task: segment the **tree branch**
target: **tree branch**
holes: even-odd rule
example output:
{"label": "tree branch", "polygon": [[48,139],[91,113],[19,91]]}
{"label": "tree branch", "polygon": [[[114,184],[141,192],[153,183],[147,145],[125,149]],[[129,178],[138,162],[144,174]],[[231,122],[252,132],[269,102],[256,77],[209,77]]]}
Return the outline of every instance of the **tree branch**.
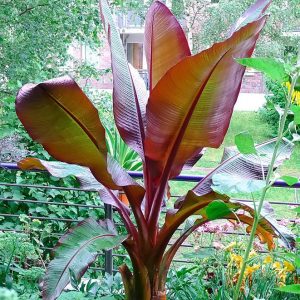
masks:
{"label": "tree branch", "polygon": [[[21,16],[39,7],[43,7],[48,6],[51,4],[49,3],[42,3],[44,4],[39,4],[35,6],[26,8],[26,9],[19,14],[19,16]],[[53,1],[52,4],[57,2],[59,1]]]}

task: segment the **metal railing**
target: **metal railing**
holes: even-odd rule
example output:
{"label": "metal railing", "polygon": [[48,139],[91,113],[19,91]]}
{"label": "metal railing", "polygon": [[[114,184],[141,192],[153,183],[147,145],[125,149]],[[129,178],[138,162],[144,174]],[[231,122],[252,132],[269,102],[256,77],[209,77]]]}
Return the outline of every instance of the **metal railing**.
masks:
{"label": "metal railing", "polygon": [[[79,203],[73,203],[57,201],[51,201],[31,199],[24,199],[4,196],[1,192],[1,187],[12,188],[24,188],[50,190],[56,190],[66,192],[72,192],[95,193],[96,191],[92,189],[85,189],[73,187],[53,186],[37,184],[21,184],[9,182],[0,182],[0,207],[5,204],[14,203],[30,205],[35,204],[41,206],[52,206],[73,207],[79,209],[85,208],[101,210],[106,219],[114,220],[114,209],[109,205],[102,205]],[[104,271],[110,274],[117,271],[114,267],[114,258],[126,258],[127,256],[123,254],[114,253],[111,251],[107,251],[100,256],[104,259],[104,266],[100,267],[91,267],[91,269]],[[63,222],[68,227],[81,221],[81,218],[70,218],[33,215],[29,213],[27,216],[30,220],[37,220],[51,222]],[[205,176],[191,175],[179,175],[173,180],[184,182],[198,182]],[[284,181],[278,180],[273,184],[274,187],[300,189],[300,181],[291,187],[287,185]],[[0,170],[4,171],[9,170],[20,171],[17,165],[13,163],[0,163]],[[16,219],[20,217],[20,215],[15,213],[5,213],[0,211],[0,218],[5,220],[10,219]],[[276,205],[282,205],[299,206],[299,203],[282,201],[267,201],[271,204]],[[133,178],[142,179],[143,176],[141,172],[133,172],[129,171],[129,173]],[[247,235],[246,233],[238,232],[219,232],[226,235]],[[22,230],[3,228],[0,221],[0,231],[13,231],[22,232]],[[189,263],[192,261],[181,259],[175,259],[174,262],[185,263]],[[189,242],[185,242],[182,246],[184,248],[192,248],[193,246]],[[58,238],[63,234],[61,232],[51,233]],[[242,202],[252,202],[252,200],[244,199],[238,199]],[[43,250],[48,251],[53,249],[50,247],[44,247]],[[116,225],[120,228],[124,228],[123,224],[117,223]],[[37,171],[25,171],[28,172],[43,172],[47,174],[47,172],[35,170]],[[296,221],[290,218],[289,222],[294,222]],[[179,196],[173,195],[174,198]],[[212,248],[209,245],[208,248]]]}

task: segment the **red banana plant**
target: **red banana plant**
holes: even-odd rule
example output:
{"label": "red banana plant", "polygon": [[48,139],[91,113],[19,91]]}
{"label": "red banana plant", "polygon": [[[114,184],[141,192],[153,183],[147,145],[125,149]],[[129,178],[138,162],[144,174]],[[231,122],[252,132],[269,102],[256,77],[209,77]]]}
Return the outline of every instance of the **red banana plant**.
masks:
{"label": "red banana plant", "polygon": [[[100,222],[90,219],[80,223],[61,238],[55,251],[55,258],[51,261],[44,279],[43,299],[48,300],[56,299],[68,283],[68,270],[72,270],[79,279],[97,256],[99,250],[108,249],[122,243],[130,257],[132,266],[120,266],[126,297],[131,300],[166,299],[167,295],[165,287],[166,277],[173,257],[184,240],[198,227],[214,219],[224,219],[233,222],[243,222],[251,229],[254,213],[251,207],[238,202],[230,201],[229,197],[216,193],[212,187],[213,174],[237,175],[245,179],[262,179],[270,161],[268,154],[275,141],[260,144],[256,150],[264,156],[263,166],[250,155],[243,155],[234,151],[227,151],[223,162],[185,195],[177,200],[173,209],[169,209],[164,220],[160,215],[169,180],[177,176],[185,166],[194,164],[201,156],[205,147],[218,148],[224,139],[240,89],[245,67],[238,64],[234,58],[250,57],[254,50],[257,39],[267,20],[264,13],[271,1],[259,0],[234,24],[227,39],[196,55],[191,54],[184,32],[175,17],[163,3],[155,0],[147,14],[145,26],[145,51],[148,65],[150,88],[150,95],[137,71],[128,64],[121,40],[106,0],[100,0],[100,14],[110,44],[113,76],[113,106],[115,123],[124,142],[137,152],[143,161],[144,186],[137,183],[108,155],[105,142],[105,132],[96,109],[74,81],[69,77],[56,78],[42,83],[25,85],[18,93],[16,101],[16,111],[19,118],[33,139],[41,143],[54,159],[65,162],[47,162],[33,158],[26,158],[18,164],[23,169],[45,169],[55,176],[62,177],[74,174],[83,186],[98,190],[103,201],[114,206],[124,222],[129,235],[118,236],[111,222]],[[269,248],[274,247],[273,236],[279,236],[289,243],[288,236],[281,233],[275,223],[267,218],[261,218],[257,232],[260,239],[268,244]],[[192,215],[198,216],[190,226],[182,231],[179,237],[174,236],[175,231]],[[282,155],[278,159],[278,164],[291,155],[291,147],[283,142]],[[129,206],[124,205],[118,198],[116,193],[121,190],[127,195]],[[172,247],[167,247],[172,237],[176,239]]]}

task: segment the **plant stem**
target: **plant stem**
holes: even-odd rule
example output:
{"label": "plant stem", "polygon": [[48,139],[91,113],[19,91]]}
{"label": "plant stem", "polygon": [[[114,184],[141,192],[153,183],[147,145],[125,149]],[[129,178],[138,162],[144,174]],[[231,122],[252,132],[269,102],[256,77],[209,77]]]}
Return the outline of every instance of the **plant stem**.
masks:
{"label": "plant stem", "polygon": [[273,170],[280,144],[284,135],[284,129],[286,121],[292,100],[292,94],[299,74],[296,74],[293,78],[290,89],[288,95],[284,110],[280,123],[278,131],[278,135],[271,161],[266,178],[266,185],[263,190],[259,202],[257,209],[255,212],[254,220],[247,247],[244,255],[243,260],[242,266],[236,287],[233,300],[238,300],[242,283],[243,281],[245,271],[249,257],[253,244],[262,209],[266,194],[271,185],[270,186],[270,181],[273,174]]}

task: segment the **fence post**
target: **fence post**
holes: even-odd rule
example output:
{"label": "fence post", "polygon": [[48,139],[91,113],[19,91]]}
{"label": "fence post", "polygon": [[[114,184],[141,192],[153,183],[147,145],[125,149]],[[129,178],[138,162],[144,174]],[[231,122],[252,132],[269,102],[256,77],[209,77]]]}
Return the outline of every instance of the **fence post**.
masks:
{"label": "fence post", "polygon": [[[112,250],[107,250],[109,251],[105,251],[105,273],[112,274],[113,274],[113,261]],[[104,204],[105,216],[105,218],[111,220],[113,219],[113,215],[112,206],[108,204]]]}

